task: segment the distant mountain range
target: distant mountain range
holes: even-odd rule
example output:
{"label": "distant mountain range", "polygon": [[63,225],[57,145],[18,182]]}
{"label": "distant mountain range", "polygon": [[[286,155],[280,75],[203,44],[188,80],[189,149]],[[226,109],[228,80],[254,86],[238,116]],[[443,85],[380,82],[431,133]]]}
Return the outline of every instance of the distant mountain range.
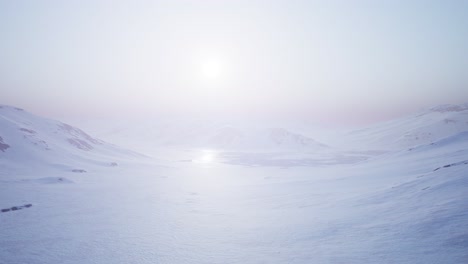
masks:
{"label": "distant mountain range", "polygon": [[302,151],[306,150],[311,151],[327,149],[330,147],[325,144],[320,142],[309,136],[289,128],[259,124],[250,125],[245,123],[240,122],[230,123],[226,121],[186,120],[149,120],[139,123],[133,123],[126,125],[119,125],[118,128],[112,128],[104,129],[99,132],[100,137],[105,138],[113,142],[120,142],[134,146],[140,146],[142,149],[147,148],[155,149],[162,148],[183,148],[190,149],[194,148],[228,150],[262,150],[273,151],[298,150]]}
{"label": "distant mountain range", "polygon": [[[118,160],[141,157],[134,149],[141,150],[138,146],[153,150],[163,150],[167,148],[233,150],[252,151],[286,151],[309,152],[332,151],[340,142],[328,142],[324,144],[305,134],[295,131],[294,128],[256,124],[248,125],[238,123],[170,120],[150,120],[116,128],[109,125],[105,131],[100,133],[100,137],[128,148],[123,148],[98,139],[73,126],[57,121],[37,116],[22,109],[10,106],[0,105],[0,165],[22,167],[38,164],[51,164],[59,168],[70,170],[76,167],[85,167],[90,164],[100,166],[116,166]],[[341,143],[350,145],[348,149],[401,150],[440,144],[467,140],[466,134],[468,130],[468,103],[459,105],[443,105],[434,107],[425,111],[397,119],[377,124],[345,134],[340,139]]]}

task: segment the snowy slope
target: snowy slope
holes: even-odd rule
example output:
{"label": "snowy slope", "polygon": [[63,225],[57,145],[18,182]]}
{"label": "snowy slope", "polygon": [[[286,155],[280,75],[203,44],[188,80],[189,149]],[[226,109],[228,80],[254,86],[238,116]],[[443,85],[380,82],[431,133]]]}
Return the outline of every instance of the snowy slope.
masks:
{"label": "snowy slope", "polygon": [[14,168],[53,165],[60,168],[73,168],[80,164],[83,166],[92,164],[106,166],[115,166],[120,159],[127,159],[140,156],[132,151],[126,150],[94,138],[79,129],[58,121],[51,120],[34,115],[21,109],[10,106],[0,105],[0,163],[4,166],[13,166]]}
{"label": "snowy slope", "polygon": [[405,117],[378,124],[362,129],[356,130],[347,135],[346,139],[355,146],[363,145],[368,146],[373,146],[374,148],[391,149],[395,150],[414,147],[419,145],[428,144],[439,140],[468,130],[468,104],[462,104],[460,105],[445,105],[437,106],[422,112]]}

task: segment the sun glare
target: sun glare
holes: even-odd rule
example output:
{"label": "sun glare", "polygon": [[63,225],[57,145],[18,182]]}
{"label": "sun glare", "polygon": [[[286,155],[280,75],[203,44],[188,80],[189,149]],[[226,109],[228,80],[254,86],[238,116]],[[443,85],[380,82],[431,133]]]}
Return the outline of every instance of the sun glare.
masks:
{"label": "sun glare", "polygon": [[206,154],[205,154],[201,157],[200,161],[203,163],[210,163],[214,161],[214,155],[212,153],[208,153]]}
{"label": "sun glare", "polygon": [[207,60],[201,64],[201,73],[203,77],[203,78],[211,80],[218,79],[220,76],[222,72],[222,68],[220,62],[215,60]]}
{"label": "sun glare", "polygon": [[194,161],[197,163],[208,164],[215,162],[216,158],[216,152],[212,150],[202,150],[199,154],[198,159],[197,157]]}

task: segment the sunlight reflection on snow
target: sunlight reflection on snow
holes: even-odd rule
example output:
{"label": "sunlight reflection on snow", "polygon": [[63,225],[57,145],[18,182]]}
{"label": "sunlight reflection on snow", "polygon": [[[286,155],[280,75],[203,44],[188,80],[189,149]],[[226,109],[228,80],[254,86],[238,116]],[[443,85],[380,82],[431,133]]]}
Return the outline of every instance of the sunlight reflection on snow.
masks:
{"label": "sunlight reflection on snow", "polygon": [[202,150],[199,157],[193,160],[193,161],[197,163],[208,164],[215,162],[217,156],[215,151],[211,150]]}

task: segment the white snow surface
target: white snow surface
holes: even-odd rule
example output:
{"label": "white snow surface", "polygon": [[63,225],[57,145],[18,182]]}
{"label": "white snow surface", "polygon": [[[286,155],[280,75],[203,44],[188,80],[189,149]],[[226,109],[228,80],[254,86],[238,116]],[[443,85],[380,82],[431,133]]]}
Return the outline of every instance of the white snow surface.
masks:
{"label": "white snow surface", "polygon": [[371,146],[378,149],[386,149],[395,150],[403,148],[409,148],[431,143],[440,139],[458,134],[459,133],[468,130],[468,104],[461,104],[459,105],[440,105],[412,115],[370,126],[366,128],[353,131],[344,137],[354,147],[358,147],[361,143],[367,147]]}
{"label": "white snow surface", "polygon": [[[11,146],[0,152],[0,209],[23,208],[0,213],[0,264],[38,263],[262,263],[404,263],[419,264],[468,263],[468,130],[461,125],[449,133],[444,118],[462,122],[465,111],[441,111],[418,114],[357,132],[360,136],[359,149],[343,151],[338,148],[249,149],[161,148],[152,159],[133,155],[121,148],[99,141],[89,140],[74,128],[62,132],[60,122],[47,120],[10,107],[1,107],[1,143]],[[374,150],[376,142],[382,143],[382,135],[399,140],[397,134],[431,129],[431,140],[396,146],[389,144],[385,152]],[[69,137],[88,142],[93,148],[85,151],[68,142]],[[76,173],[53,164],[62,164],[79,169],[86,165],[87,173]],[[37,131],[33,137],[28,137],[21,128]],[[119,160],[119,166],[101,166],[106,162]],[[33,144],[44,140],[48,145]],[[30,161],[34,163],[34,171],[29,168]]]}
{"label": "white snow surface", "polygon": [[65,170],[80,169],[84,169],[89,166],[112,166],[118,164],[119,160],[125,162],[130,159],[141,157],[142,155],[116,146],[95,138],[77,128],[61,122],[37,116],[30,113],[22,109],[4,105],[0,105],[0,166],[15,169],[28,167],[35,171],[36,165],[40,167],[45,164]]}

